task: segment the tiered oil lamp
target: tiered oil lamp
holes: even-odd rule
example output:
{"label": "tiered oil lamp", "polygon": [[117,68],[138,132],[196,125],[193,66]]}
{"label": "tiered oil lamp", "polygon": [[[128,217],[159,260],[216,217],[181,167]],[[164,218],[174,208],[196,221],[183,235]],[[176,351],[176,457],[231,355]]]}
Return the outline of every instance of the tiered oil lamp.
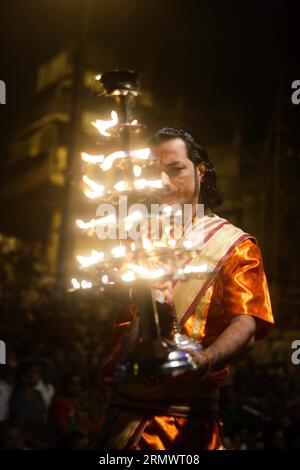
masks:
{"label": "tiered oil lamp", "polygon": [[113,71],[102,75],[100,81],[104,95],[113,99],[117,110],[112,112],[110,121],[96,120],[93,124],[101,134],[113,140],[116,144],[115,150],[107,155],[92,155],[82,152],[82,159],[85,166],[93,167],[93,177],[83,174],[84,193],[91,201],[98,202],[97,218],[87,221],[77,220],[77,227],[90,235],[98,235],[97,245],[103,246],[104,235],[110,234],[110,247],[104,251],[93,249],[89,256],[76,256],[81,268],[89,280],[80,281],[72,279],[73,288],[94,288],[104,290],[126,285],[136,306],[140,324],[140,340],[124,362],[120,363],[117,368],[120,380],[129,375],[156,376],[181,371],[190,370],[196,367],[185,348],[190,347],[200,350],[201,346],[179,332],[176,314],[171,308],[167,311],[170,326],[169,331],[162,334],[160,312],[160,293],[155,287],[156,283],[184,281],[191,277],[206,277],[211,274],[208,262],[187,265],[190,260],[197,256],[199,245],[190,240],[178,239],[169,236],[177,222],[182,216],[181,207],[164,205],[162,211],[154,213],[150,210],[153,203],[157,203],[168,190],[162,179],[155,160],[149,148],[137,148],[134,141],[144,128],[138,121],[130,116],[134,101],[139,94],[138,77],[133,71]]}

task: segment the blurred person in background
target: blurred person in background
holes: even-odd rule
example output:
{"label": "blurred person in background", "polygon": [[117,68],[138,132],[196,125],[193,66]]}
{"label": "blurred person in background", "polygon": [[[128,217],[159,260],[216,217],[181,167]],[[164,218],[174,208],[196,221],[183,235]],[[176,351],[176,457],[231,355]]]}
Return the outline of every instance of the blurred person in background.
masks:
{"label": "blurred person in background", "polygon": [[76,372],[70,371],[65,374],[62,380],[62,385],[61,389],[54,398],[50,407],[49,414],[49,427],[51,438],[51,442],[54,443],[61,435],[69,435],[73,432],[80,432],[84,434],[88,434],[94,432],[94,418],[89,400],[83,388],[81,375]]}
{"label": "blurred person in background", "polygon": [[17,371],[18,363],[17,354],[15,350],[8,345],[7,348],[6,361],[6,365],[1,365],[0,370],[0,423],[8,419],[9,415],[9,405],[15,382]]}
{"label": "blurred person in background", "polygon": [[56,373],[56,369],[54,364],[50,359],[45,359],[40,362],[41,377],[35,388],[38,392],[39,391],[43,399],[46,410],[48,410],[55,394],[55,388],[53,384],[55,381]]}
{"label": "blurred person in background", "polygon": [[41,394],[35,389],[40,379],[40,370],[36,363],[31,361],[28,361],[20,365],[17,376],[16,386],[11,398],[10,407],[10,418],[12,423],[24,430],[25,436],[25,443],[31,448],[43,448],[46,444],[46,411]]}

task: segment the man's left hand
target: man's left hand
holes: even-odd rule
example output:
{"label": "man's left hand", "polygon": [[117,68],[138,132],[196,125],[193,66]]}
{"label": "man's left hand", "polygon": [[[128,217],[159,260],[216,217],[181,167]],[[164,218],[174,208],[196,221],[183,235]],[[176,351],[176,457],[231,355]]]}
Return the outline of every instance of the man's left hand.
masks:
{"label": "man's left hand", "polygon": [[208,359],[200,352],[192,348],[184,348],[184,351],[188,353],[191,357],[195,365],[196,366],[194,370],[186,371],[174,371],[172,375],[173,377],[177,377],[179,376],[183,378],[189,379],[191,380],[196,378],[196,376],[198,380],[200,377],[205,376],[209,368],[209,366]]}

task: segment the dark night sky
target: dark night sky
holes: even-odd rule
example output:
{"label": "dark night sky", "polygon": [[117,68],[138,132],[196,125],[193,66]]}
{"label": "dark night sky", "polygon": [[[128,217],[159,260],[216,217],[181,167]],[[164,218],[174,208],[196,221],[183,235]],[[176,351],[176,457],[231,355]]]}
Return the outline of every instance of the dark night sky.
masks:
{"label": "dark night sky", "polygon": [[[96,43],[117,46],[119,60],[115,67],[135,68],[151,87],[157,99],[169,106],[180,96],[188,110],[197,117],[201,110],[209,108],[237,109],[243,126],[250,128],[255,124],[255,132],[264,134],[273,107],[279,78],[282,71],[287,69],[288,79],[299,79],[295,74],[299,63],[297,49],[297,18],[299,14],[298,2],[290,0],[249,1],[195,0],[91,0],[92,11],[89,35]],[[32,76],[37,64],[44,61],[61,47],[67,39],[75,37],[79,0],[1,0],[1,22],[0,31],[1,47],[0,78],[7,83],[7,105],[1,107],[1,132],[3,140],[23,105],[24,85]]]}

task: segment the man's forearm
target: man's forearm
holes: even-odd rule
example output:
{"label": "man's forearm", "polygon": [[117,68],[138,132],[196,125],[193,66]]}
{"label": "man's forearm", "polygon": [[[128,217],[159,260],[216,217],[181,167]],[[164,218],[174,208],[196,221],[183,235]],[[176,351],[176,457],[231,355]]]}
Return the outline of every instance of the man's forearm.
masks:
{"label": "man's forearm", "polygon": [[220,369],[226,365],[239,354],[249,348],[252,347],[255,341],[256,322],[254,317],[243,315],[239,315],[233,319],[231,323],[216,340],[215,342],[208,347],[205,351],[210,362],[210,369],[215,370]]}

